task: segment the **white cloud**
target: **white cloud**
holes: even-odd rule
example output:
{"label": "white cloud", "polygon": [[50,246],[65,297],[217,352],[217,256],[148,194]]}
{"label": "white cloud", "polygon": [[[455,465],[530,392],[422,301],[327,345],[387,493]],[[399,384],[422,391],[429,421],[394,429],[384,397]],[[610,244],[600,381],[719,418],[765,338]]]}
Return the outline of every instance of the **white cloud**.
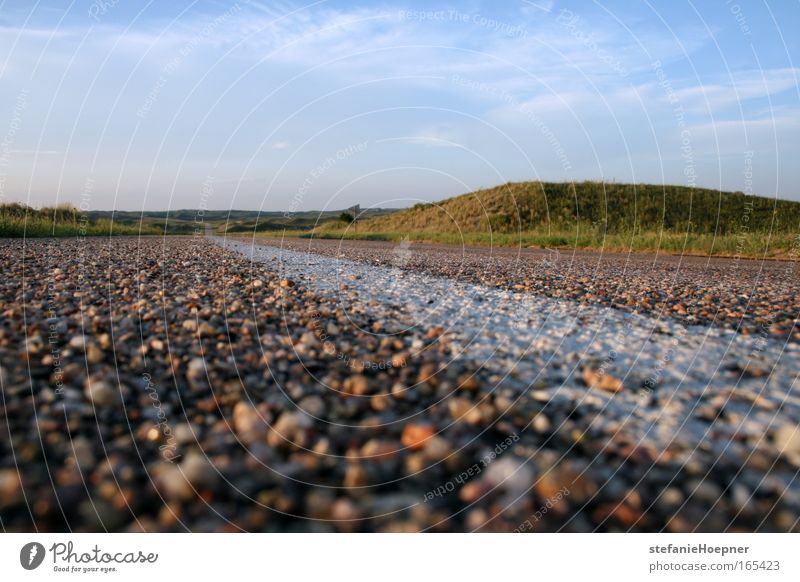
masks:
{"label": "white cloud", "polygon": [[544,13],[548,13],[552,12],[555,3],[554,0],[540,0],[536,2],[528,0],[522,0],[522,4],[520,10],[525,16],[538,16]]}
{"label": "white cloud", "polygon": [[447,138],[430,135],[421,134],[410,136],[401,136],[376,140],[376,143],[384,143],[393,142],[404,143],[412,145],[420,145],[429,147],[452,148],[464,148],[463,144],[451,140]]}
{"label": "white cloud", "polygon": [[752,70],[737,71],[730,77],[717,79],[714,83],[700,84],[676,90],[675,94],[685,109],[700,112],[709,112],[717,113],[723,109],[746,101],[775,95],[788,90],[797,89],[799,69],[794,68],[782,68],[778,69]]}

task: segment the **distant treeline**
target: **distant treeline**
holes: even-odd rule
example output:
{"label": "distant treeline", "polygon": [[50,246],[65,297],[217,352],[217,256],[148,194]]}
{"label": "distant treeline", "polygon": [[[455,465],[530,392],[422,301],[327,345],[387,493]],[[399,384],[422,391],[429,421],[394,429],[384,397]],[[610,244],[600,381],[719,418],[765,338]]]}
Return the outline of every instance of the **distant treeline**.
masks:
{"label": "distant treeline", "polygon": [[[259,233],[285,231],[308,231],[324,225],[340,225],[341,210],[331,211],[266,212],[246,211],[237,211],[221,225],[227,233]],[[385,216],[398,211],[395,209],[370,208],[363,210],[359,216],[360,220],[367,220],[374,217]]]}
{"label": "distant treeline", "polygon": [[[82,211],[69,204],[43,208],[33,208],[20,203],[0,204],[0,237],[15,237],[70,236],[74,235],[91,236],[115,234],[136,235],[166,234],[171,235],[189,235],[204,234],[206,226],[221,232],[237,233],[279,231],[309,231],[324,222],[337,220],[341,211],[304,211],[288,213],[281,211],[182,209],[169,211]],[[380,216],[397,211],[393,209],[370,209],[365,211],[362,218]]]}
{"label": "distant treeline", "polygon": [[633,233],[661,231],[724,235],[745,232],[782,232],[797,231],[800,226],[800,202],[774,199],[737,193],[679,186],[665,186],[642,184],[622,184],[587,181],[578,183],[525,182],[507,184],[451,198],[435,204],[419,204],[407,210],[365,222],[362,229],[378,232],[416,231],[447,232],[484,232],[511,233],[521,231],[540,231],[547,228],[589,230],[611,233]]}

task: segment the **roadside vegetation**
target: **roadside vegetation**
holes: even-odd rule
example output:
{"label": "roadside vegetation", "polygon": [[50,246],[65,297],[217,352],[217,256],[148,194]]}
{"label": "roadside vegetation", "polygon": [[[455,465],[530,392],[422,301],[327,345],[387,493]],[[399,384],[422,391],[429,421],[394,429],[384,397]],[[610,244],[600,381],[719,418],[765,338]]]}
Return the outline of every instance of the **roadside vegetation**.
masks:
{"label": "roadside vegetation", "polygon": [[357,230],[339,223],[328,223],[303,236],[311,237],[377,240],[419,240],[439,243],[598,249],[621,251],[663,251],[673,253],[759,257],[796,257],[800,247],[800,203],[748,195],[685,187],[594,182],[568,183],[523,182],[507,184],[447,199],[439,203],[421,204],[399,212],[358,222]]}
{"label": "roadside vegetation", "polygon": [[36,209],[19,204],[0,205],[0,237],[76,236],[160,234],[190,235],[203,232],[207,226],[219,234],[266,237],[338,238],[393,241],[406,240],[453,244],[593,249],[728,256],[786,258],[800,258],[800,202],[680,186],[586,182],[574,183],[524,182],[511,183],[405,209],[369,209],[356,217],[347,211],[303,211],[295,212],[230,210],[114,211],[92,211],[85,214],[70,206]]}
{"label": "roadside vegetation", "polygon": [[159,234],[164,232],[152,227],[118,223],[109,219],[95,218],[69,205],[64,205],[35,209],[22,204],[13,203],[0,205],[0,237],[46,237],[132,235]]}

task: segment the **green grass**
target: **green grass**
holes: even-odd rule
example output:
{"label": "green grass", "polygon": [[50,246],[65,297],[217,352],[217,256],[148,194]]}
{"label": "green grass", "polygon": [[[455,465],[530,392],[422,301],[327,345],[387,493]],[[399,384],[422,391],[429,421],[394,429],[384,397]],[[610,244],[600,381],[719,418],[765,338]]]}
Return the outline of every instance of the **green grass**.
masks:
{"label": "green grass", "polygon": [[219,233],[242,238],[301,238],[306,237],[310,234],[310,230],[285,229],[287,230],[273,230],[253,232],[254,231],[229,231],[226,233]]}
{"label": "green grass", "polygon": [[652,232],[601,234],[577,234],[573,232],[542,232],[530,231],[513,234],[472,232],[462,233],[419,231],[401,232],[357,232],[331,229],[305,233],[294,233],[285,235],[309,238],[389,241],[397,242],[406,239],[413,241],[455,245],[573,249],[588,249],[618,252],[662,252],[674,254],[760,258],[795,258],[800,247],[800,236],[786,233],[775,233],[767,245],[767,236],[754,233],[742,237],[735,235],[688,234],[671,232]]}
{"label": "green grass", "polygon": [[435,204],[419,204],[403,211],[362,221],[359,228],[371,232],[407,232],[411,231],[508,233],[554,231],[561,232],[594,231],[612,234],[634,232],[656,233],[665,230],[672,233],[692,232],[700,234],[737,235],[745,229],[755,232],[791,232],[800,229],[800,202],[745,195],[740,192],[724,192],[690,187],[608,183],[587,181],[579,183],[558,183],[536,182],[510,183],[450,198]]}
{"label": "green grass", "polygon": [[[115,225],[121,225],[154,229],[166,234],[192,234],[203,231],[208,225],[218,234],[226,234],[268,236],[280,236],[284,230],[307,232],[328,222],[337,221],[340,211],[300,211],[287,213],[282,211],[222,210],[179,209],[170,211],[91,211],[87,213],[91,220],[113,219]],[[362,218],[368,218],[381,216],[398,210],[371,208],[363,211]]]}
{"label": "green grass", "polygon": [[[308,232],[316,228],[330,228],[330,224],[338,225],[341,211],[304,211],[287,214],[283,212],[251,212],[249,216],[240,211],[236,211],[236,215],[221,221],[215,216],[217,232],[223,232],[241,234],[254,233],[258,236],[281,236],[285,230],[296,232]],[[385,216],[398,211],[397,209],[370,208],[362,211],[361,218],[365,220],[376,217]]]}
{"label": "green grass", "polygon": [[452,244],[594,249],[753,257],[797,257],[800,250],[800,203],[742,194],[679,186],[590,182],[576,183],[521,182],[510,183],[403,210],[370,209],[349,229],[338,219],[340,211],[286,213],[281,212],[190,210],[130,212],[94,211],[82,216],[76,209],[66,206],[36,210],[17,204],[0,206],[0,236],[57,236],[127,234],[191,234],[208,224],[219,234],[264,237],[340,238],[396,241],[404,239]]}
{"label": "green grass", "polygon": [[70,206],[61,206],[50,208],[35,209],[19,204],[0,204],[0,237],[54,237],[164,234],[162,230],[151,227],[117,223],[107,219],[93,219]]}

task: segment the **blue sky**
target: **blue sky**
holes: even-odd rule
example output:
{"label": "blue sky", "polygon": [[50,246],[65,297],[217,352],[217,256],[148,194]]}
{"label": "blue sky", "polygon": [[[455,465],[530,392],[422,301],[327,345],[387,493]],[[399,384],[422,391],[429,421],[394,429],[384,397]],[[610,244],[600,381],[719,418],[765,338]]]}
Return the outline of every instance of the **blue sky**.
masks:
{"label": "blue sky", "polygon": [[403,206],[509,181],[594,179],[696,185],[800,200],[800,46],[798,2],[526,2],[241,2],[95,0],[70,2],[2,2],[0,12],[0,199],[38,204],[66,202],[98,209],[239,208],[272,210],[339,209],[358,202],[363,206]]}

